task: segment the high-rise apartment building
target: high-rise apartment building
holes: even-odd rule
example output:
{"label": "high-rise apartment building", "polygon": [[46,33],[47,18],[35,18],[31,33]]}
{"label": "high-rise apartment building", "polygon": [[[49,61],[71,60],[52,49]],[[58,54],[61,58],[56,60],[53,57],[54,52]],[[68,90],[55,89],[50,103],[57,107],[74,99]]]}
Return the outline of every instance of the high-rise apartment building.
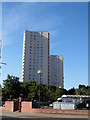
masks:
{"label": "high-rise apartment building", "polygon": [[50,76],[49,74],[50,78],[49,77],[50,80],[50,85],[52,85],[63,88],[63,57],[61,56],[54,55],[50,55],[49,59],[50,57],[50,63],[49,61],[50,65]]}
{"label": "high-rise apartment building", "polygon": [[27,82],[29,80],[35,81],[39,83],[40,81],[38,73],[38,70],[42,70],[41,81],[42,84],[49,84],[49,33],[47,32],[36,32],[30,31],[26,31],[24,32],[23,41],[23,51],[22,66],[22,81],[26,81]]}

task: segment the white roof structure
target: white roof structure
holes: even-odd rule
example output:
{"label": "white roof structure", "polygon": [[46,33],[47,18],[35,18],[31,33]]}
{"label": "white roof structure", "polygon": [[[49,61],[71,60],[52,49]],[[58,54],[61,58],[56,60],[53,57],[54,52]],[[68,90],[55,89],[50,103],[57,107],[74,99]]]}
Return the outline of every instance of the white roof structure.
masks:
{"label": "white roof structure", "polygon": [[90,96],[82,95],[62,95],[62,98],[67,98],[65,97],[72,98],[81,98],[79,97],[84,98],[90,98]]}

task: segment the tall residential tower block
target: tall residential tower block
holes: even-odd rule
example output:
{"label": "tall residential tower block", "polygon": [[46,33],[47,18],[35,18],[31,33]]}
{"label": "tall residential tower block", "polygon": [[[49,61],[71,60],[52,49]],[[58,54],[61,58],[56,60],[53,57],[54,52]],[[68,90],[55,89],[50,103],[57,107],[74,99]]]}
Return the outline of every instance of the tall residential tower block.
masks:
{"label": "tall residential tower block", "polygon": [[61,56],[54,55],[50,55],[50,60],[49,65],[50,63],[49,67],[50,65],[50,70],[49,75],[50,73],[49,77],[51,78],[49,78],[50,82],[49,84],[52,85],[57,86],[61,88],[65,87],[63,85],[63,57]]}
{"label": "tall residential tower block", "polygon": [[41,76],[41,83],[44,84],[49,84],[49,33],[47,32],[36,32],[30,31],[26,31],[24,32],[23,41],[23,51],[22,66],[22,81],[27,82],[29,80],[35,81],[39,83],[40,82],[39,73],[38,75],[38,70],[42,70],[43,72]]}

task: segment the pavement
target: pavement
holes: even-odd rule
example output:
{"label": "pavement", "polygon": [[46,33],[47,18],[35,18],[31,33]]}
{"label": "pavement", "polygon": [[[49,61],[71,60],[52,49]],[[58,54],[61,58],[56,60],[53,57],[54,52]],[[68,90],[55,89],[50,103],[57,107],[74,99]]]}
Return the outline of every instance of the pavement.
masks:
{"label": "pavement", "polygon": [[79,115],[68,115],[54,114],[49,114],[35,113],[21,113],[17,111],[18,112],[12,112],[4,110],[3,109],[1,113],[0,114],[0,115],[2,118],[2,120],[90,120],[88,117],[89,116]]}

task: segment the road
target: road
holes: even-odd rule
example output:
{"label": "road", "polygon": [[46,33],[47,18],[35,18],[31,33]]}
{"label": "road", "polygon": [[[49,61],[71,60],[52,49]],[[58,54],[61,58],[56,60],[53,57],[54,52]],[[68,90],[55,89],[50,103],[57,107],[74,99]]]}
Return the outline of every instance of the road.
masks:
{"label": "road", "polygon": [[1,119],[4,120],[89,120],[86,118],[34,118],[36,117],[30,118],[17,118],[9,117],[5,117]]}
{"label": "road", "polygon": [[25,113],[15,112],[11,112],[4,110],[0,113],[0,117],[2,114],[2,120],[88,120],[88,116],[80,115],[68,115],[54,114],[45,114],[41,113],[43,114],[39,113]]}

